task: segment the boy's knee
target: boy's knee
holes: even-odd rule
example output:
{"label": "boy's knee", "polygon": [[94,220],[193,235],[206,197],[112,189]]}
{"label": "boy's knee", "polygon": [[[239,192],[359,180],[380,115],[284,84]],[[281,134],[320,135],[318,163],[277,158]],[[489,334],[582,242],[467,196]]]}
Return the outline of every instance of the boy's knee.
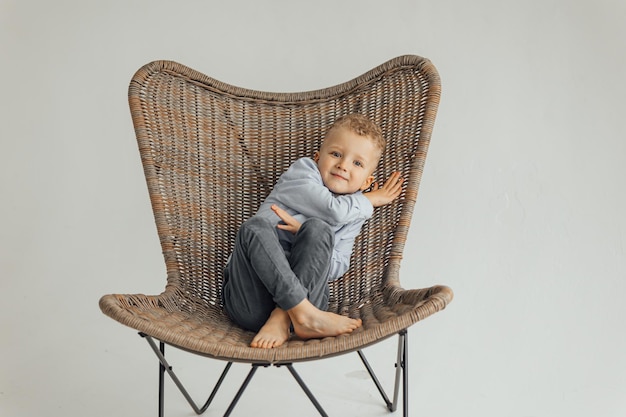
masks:
{"label": "boy's knee", "polygon": [[303,222],[298,234],[305,234],[311,238],[318,240],[322,240],[329,239],[334,242],[334,232],[332,228],[329,224],[322,220],[317,218],[310,218]]}
{"label": "boy's knee", "polygon": [[266,218],[258,216],[253,216],[248,219],[241,225],[240,229],[250,230],[255,231],[265,229],[273,229],[273,226],[270,220]]}
{"label": "boy's knee", "polygon": [[245,221],[240,227],[238,231],[237,238],[238,242],[244,242],[248,241],[256,236],[261,236],[266,235],[268,231],[275,233],[274,229],[275,229],[274,225],[272,224],[270,220],[263,217],[253,216]]}

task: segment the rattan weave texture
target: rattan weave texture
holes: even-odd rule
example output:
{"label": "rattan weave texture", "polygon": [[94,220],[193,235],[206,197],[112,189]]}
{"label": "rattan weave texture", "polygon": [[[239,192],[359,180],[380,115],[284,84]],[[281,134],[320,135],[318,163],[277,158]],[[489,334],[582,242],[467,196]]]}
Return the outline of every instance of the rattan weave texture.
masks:
{"label": "rattan weave texture", "polygon": [[[437,71],[429,60],[410,54],[393,59],[350,81],[330,88],[298,93],[272,93],[240,88],[216,80],[175,62],[157,61],[145,65],[134,75],[129,88],[129,103],[167,272],[167,284],[163,293],[154,296],[113,294],[103,296],[100,301],[102,311],[117,321],[172,345],[202,355],[231,361],[274,364],[310,360],[354,351],[389,337],[442,309],[452,300],[452,292],[446,285],[416,290],[403,290],[399,278],[400,266],[440,97],[440,83]],[[338,116],[355,112],[365,114],[380,125],[388,143],[375,175],[382,180],[398,169],[405,179],[401,197],[389,205],[377,208],[357,239],[348,274],[331,284],[331,311],[363,319],[363,327],[349,335],[304,341],[295,338],[278,348],[265,350],[248,347],[254,334],[236,327],[224,314],[221,303],[222,271],[231,250],[239,225],[254,213],[282,172],[299,157],[312,155],[319,146],[325,131]]]}

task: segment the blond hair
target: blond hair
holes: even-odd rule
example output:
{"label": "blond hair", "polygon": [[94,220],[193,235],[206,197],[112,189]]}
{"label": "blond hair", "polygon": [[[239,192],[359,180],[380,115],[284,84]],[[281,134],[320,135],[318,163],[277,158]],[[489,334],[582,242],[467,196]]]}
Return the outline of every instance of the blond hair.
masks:
{"label": "blond hair", "polygon": [[377,147],[381,154],[385,150],[386,142],[383,136],[381,128],[375,123],[365,116],[361,114],[353,113],[341,117],[336,120],[326,133],[326,137],[333,129],[340,128],[346,128],[359,135],[369,138]]}

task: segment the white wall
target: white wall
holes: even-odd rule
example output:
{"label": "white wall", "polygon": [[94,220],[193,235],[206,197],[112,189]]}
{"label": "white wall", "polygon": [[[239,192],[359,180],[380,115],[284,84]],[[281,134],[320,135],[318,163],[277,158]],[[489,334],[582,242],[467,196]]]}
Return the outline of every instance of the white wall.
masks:
{"label": "white wall", "polygon": [[[626,241],[625,146],[626,3],[617,0],[451,1],[158,1],[0,0],[0,222],[0,414],[8,416],[62,415],[67,416],[154,415],[155,364],[143,342],[133,332],[102,315],[96,305],[101,294],[113,292],[160,293],[164,284],[164,271],[126,101],[127,83],[136,69],[154,59],[173,59],[230,84],[271,91],[298,91],[320,88],[346,81],[395,56],[409,53],[429,57],[439,69],[444,91],[401,277],[406,288],[444,283],[455,289],[456,299],[446,310],[413,327],[410,333],[412,414],[434,416],[626,416],[625,253]],[[280,406],[251,406],[257,415],[277,415]],[[190,415],[175,393],[171,403],[181,415]],[[385,345],[372,353],[376,362],[394,347]],[[337,365],[316,368],[321,378]],[[336,400],[354,411],[355,400]],[[350,376],[359,366],[343,361]],[[367,405],[378,415],[386,415],[382,407]]]}

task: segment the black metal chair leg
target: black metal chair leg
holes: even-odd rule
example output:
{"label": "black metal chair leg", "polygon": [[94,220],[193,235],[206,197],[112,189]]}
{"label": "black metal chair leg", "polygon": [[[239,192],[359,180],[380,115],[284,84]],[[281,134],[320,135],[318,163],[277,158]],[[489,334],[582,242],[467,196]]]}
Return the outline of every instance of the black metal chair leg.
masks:
{"label": "black metal chair leg", "polygon": [[253,364],[251,369],[239,390],[229,406],[223,417],[228,417],[241,397],[244,391],[247,387],[252,378],[256,372],[259,366],[267,366],[263,365]]}
{"label": "black metal chair leg", "polygon": [[407,355],[408,341],[407,333],[405,330],[402,339],[403,339],[402,358],[401,364],[403,376],[403,416],[408,417],[408,353]]}
{"label": "black metal chair leg", "polygon": [[388,410],[392,412],[396,411],[398,403],[398,399],[400,387],[400,380],[402,377],[403,407],[403,416],[408,417],[408,376],[407,367],[408,363],[407,358],[408,334],[407,330],[403,330],[399,334],[398,346],[396,364],[396,368],[393,401],[390,401],[386,393],[376,375],[362,351],[357,352],[387,406]]}
{"label": "black metal chair leg", "polygon": [[387,395],[382,386],[375,373],[371,367],[365,356],[361,350],[357,351],[357,352],[368,372],[373,381],[387,406],[387,407],[391,412],[393,406],[392,402],[388,399]]}
{"label": "black metal chair leg", "polygon": [[143,333],[139,333],[141,337],[145,338],[159,360],[159,374],[158,417],[164,417],[164,376],[166,371],[186,399],[196,414],[201,415],[207,410],[230,369],[232,362],[228,362],[212,391],[209,397],[201,408],[197,405],[176,375],[171,367],[165,358],[165,344],[159,340],[159,346],[158,348],[153,338]]}
{"label": "black metal chair leg", "polygon": [[403,399],[403,409],[405,410],[403,415],[406,416],[408,404],[407,406],[408,398],[407,393],[408,375],[406,371],[406,357],[407,335],[408,335],[407,330],[402,330],[399,334],[396,368],[396,372],[393,404],[389,411],[396,411],[398,403],[398,398],[401,378],[402,376]]}
{"label": "black metal chair leg", "polygon": [[[158,403],[158,417],[164,417],[164,384],[165,366],[159,360],[159,380]],[[163,342],[160,342],[159,347],[159,351],[163,357],[165,353],[165,346]]]}
{"label": "black metal chair leg", "polygon": [[302,389],[321,415],[323,417],[328,417],[328,416],[320,404],[299,375],[296,371],[292,364],[286,364],[286,366],[290,372]]}
{"label": "black metal chair leg", "polygon": [[[397,407],[400,388],[400,379],[402,379],[403,411],[403,416],[408,417],[408,330],[403,330],[399,334],[393,401],[390,401],[362,351],[357,351],[366,368],[388,408],[391,412],[396,411]],[[152,337],[140,332],[141,337],[146,339],[159,360],[159,374],[158,417],[164,417],[164,376],[167,372],[198,416],[206,411],[215,396],[231,366],[233,362],[228,362],[206,403],[200,409],[190,396],[165,359],[165,344],[160,341],[158,348]],[[328,417],[325,411],[299,375],[291,363],[283,364],[290,372],[322,417]],[[252,368],[223,416],[228,417],[231,413],[256,372],[259,366],[271,366],[267,364],[252,364]]]}

